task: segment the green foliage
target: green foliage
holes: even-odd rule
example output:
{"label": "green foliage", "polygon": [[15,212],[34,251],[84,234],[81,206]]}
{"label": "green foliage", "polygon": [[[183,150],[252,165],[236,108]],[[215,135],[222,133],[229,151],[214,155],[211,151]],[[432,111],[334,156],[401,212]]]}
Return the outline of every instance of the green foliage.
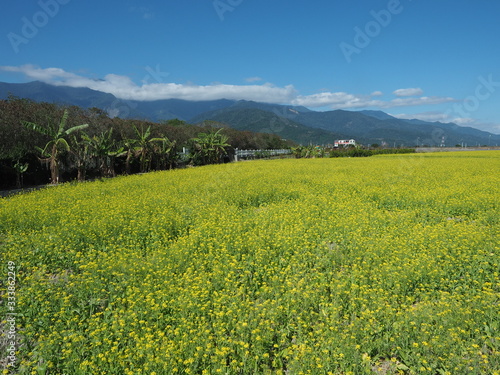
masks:
{"label": "green foliage", "polygon": [[140,165],[140,169],[141,173],[147,172],[151,169],[151,165],[153,150],[153,140],[149,137],[151,137],[151,125],[145,131],[143,127],[141,127],[141,130],[134,126],[135,135],[136,135],[134,151],[134,156],[138,158]]}
{"label": "green foliage", "polygon": [[16,173],[16,186],[18,189],[22,188],[23,184],[23,174],[28,170],[29,164],[27,163],[21,163],[20,160],[17,160],[13,167]]}
{"label": "green foliage", "polygon": [[[178,152],[183,147],[192,148],[193,140],[201,133],[216,132],[220,127],[220,123],[208,122],[202,126],[191,125],[177,119],[154,123],[138,120],[126,120],[119,118],[110,118],[103,110],[96,108],[84,109],[76,106],[64,107],[49,103],[39,103],[29,100],[11,97],[7,100],[0,100],[0,171],[4,177],[0,184],[4,188],[14,187],[16,183],[16,172],[13,166],[19,159],[31,166],[22,176],[26,183],[32,185],[44,184],[50,179],[47,170],[40,163],[40,159],[50,165],[50,155],[54,154],[59,160],[57,167],[61,178],[70,179],[75,178],[81,181],[88,177],[94,177],[113,174],[112,168],[100,168],[96,156],[90,155],[105,144],[98,145],[99,141],[114,142],[115,148],[106,158],[114,159],[114,173],[133,173],[155,169],[167,169],[182,165],[185,161],[179,159]],[[275,149],[288,148],[291,143],[274,134],[249,132],[225,128],[224,133],[227,139],[224,143],[240,149]],[[54,142],[53,136],[59,132],[62,124],[63,132],[70,131],[58,138],[56,152],[50,147]],[[87,138],[77,135],[76,130],[81,130],[78,124],[88,124],[84,131]],[[199,159],[200,164],[210,162]],[[62,119],[55,124],[53,119]],[[114,155],[122,146],[123,150]],[[93,139],[93,147],[88,143]],[[102,139],[108,134],[108,140]]]}
{"label": "green foliage", "polygon": [[17,161],[15,165],[14,164],[14,169],[21,174],[26,172],[28,168],[29,164],[27,163],[20,163],[20,161]]}
{"label": "green foliage", "polygon": [[326,156],[327,155],[326,150],[325,148],[321,146],[316,146],[311,145],[307,146],[299,146],[291,149],[293,153],[296,158],[321,158]]}
{"label": "green foliage", "polygon": [[84,124],[66,128],[67,120],[69,115],[68,110],[64,110],[62,118],[58,125],[54,123],[50,123],[46,125],[42,125],[24,120],[22,123],[25,127],[38,133],[46,136],[50,139],[46,144],[44,148],[35,147],[40,153],[44,161],[50,162],[51,178],[51,183],[55,184],[59,182],[59,171],[60,155],[61,153],[70,151],[70,146],[65,138],[74,132],[87,128],[89,124]]}
{"label": "green foliage", "polygon": [[161,121],[160,123],[171,126],[176,127],[183,127],[189,125],[184,121],[176,118],[174,119],[167,120],[165,121]]}
{"label": "green foliage", "polygon": [[328,157],[332,158],[343,157],[367,157],[382,154],[401,154],[414,153],[415,149],[404,148],[398,149],[380,149],[372,150],[359,147],[351,147],[334,149],[330,149],[320,146],[314,146],[310,145],[308,146],[303,146],[293,147],[292,150],[293,155],[297,158],[317,158]]}
{"label": "green foliage", "polygon": [[115,177],[115,158],[122,155],[124,147],[118,146],[116,141],[112,138],[113,130],[112,128],[98,135],[91,137],[85,134],[82,136],[83,142],[87,144],[88,148],[87,148],[89,156],[95,160],[95,163],[102,177]]}
{"label": "green foliage", "polygon": [[261,150],[263,151],[259,151],[255,152],[254,157],[256,159],[260,159],[265,158],[269,159],[271,156],[271,152],[266,150]]}
{"label": "green foliage", "polygon": [[392,149],[394,148],[386,149],[379,149],[373,150],[358,148],[349,148],[345,149],[332,150],[328,153],[330,157],[367,157],[375,155],[386,154],[403,154],[414,153],[416,149],[401,148],[403,149]]}
{"label": "green foliage", "polygon": [[416,152],[414,148],[389,148],[385,149],[371,150],[373,155],[386,154],[409,154],[414,153]]}
{"label": "green foliage", "polygon": [[87,171],[91,168],[92,164],[92,159],[90,149],[89,136],[82,131],[79,138],[73,133],[70,138],[71,148],[72,161],[77,169],[77,181],[84,181]]}
{"label": "green foliage", "polygon": [[370,150],[363,149],[359,148],[345,148],[347,149],[332,150],[329,152],[329,156],[332,157],[368,157],[373,155],[372,151]]}
{"label": "green foliage", "polygon": [[[10,97],[9,100],[0,100],[0,160],[8,160],[13,162],[35,152],[34,147],[36,145],[42,147],[48,141],[48,137],[36,132],[31,131],[22,125],[21,121],[24,120],[32,122],[46,121],[46,118],[51,117],[56,114],[55,106],[47,104],[42,105],[28,100]],[[57,116],[60,116],[58,112]]]}
{"label": "green foliage", "polygon": [[151,139],[152,142],[155,142],[153,146],[155,158],[157,169],[163,170],[166,169],[172,169],[176,164],[179,159],[179,156],[177,152],[176,144],[177,144],[175,140],[171,141],[167,136],[160,137]]}
{"label": "green foliage", "polygon": [[220,163],[223,155],[227,154],[226,148],[232,146],[227,143],[228,137],[221,133],[222,127],[216,131],[211,131],[207,133],[199,133],[197,138],[192,138],[192,162],[196,165],[203,165]]}

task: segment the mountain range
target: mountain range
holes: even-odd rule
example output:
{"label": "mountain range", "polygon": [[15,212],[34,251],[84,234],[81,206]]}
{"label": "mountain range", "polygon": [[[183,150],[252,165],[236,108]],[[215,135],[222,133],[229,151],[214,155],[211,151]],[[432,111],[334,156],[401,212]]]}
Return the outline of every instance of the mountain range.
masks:
{"label": "mountain range", "polygon": [[58,103],[64,105],[74,105],[86,108],[96,107],[105,110],[111,117],[133,118],[158,122],[176,118],[194,124],[206,121],[215,121],[236,129],[279,134],[282,139],[289,139],[301,144],[331,144],[336,139],[354,139],[361,144],[386,144],[390,146],[447,145],[466,144],[470,146],[500,144],[500,135],[490,133],[469,127],[459,126],[453,123],[427,122],[423,121],[398,119],[381,111],[353,111],[337,110],[321,112],[310,110],[304,107],[272,104],[241,100],[232,100],[190,101],[175,99],[148,101],[122,100],[111,94],[90,89],[51,85],[37,81],[17,84],[0,82],[0,99],[6,99],[9,95],[41,102]]}

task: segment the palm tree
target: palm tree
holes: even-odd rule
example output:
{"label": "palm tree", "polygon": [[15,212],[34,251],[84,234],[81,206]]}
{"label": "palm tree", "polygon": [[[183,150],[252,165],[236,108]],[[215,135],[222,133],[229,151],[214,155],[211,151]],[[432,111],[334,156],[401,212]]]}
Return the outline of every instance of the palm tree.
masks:
{"label": "palm tree", "polygon": [[40,151],[43,158],[42,160],[50,163],[51,179],[51,184],[57,184],[59,181],[59,171],[60,153],[66,151],[70,151],[70,147],[65,138],[69,135],[74,132],[88,127],[88,124],[77,125],[67,129],[65,129],[69,111],[65,110],[59,125],[53,124],[48,124],[44,126],[31,122],[23,121],[22,124],[29,129],[36,131],[41,134],[48,136],[50,139],[43,149],[37,147],[37,150]]}

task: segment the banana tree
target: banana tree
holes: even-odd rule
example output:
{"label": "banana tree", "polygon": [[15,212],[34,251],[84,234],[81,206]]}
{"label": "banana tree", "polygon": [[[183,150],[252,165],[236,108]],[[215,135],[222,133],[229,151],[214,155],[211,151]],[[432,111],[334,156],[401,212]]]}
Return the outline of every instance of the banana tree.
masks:
{"label": "banana tree", "polygon": [[116,175],[114,166],[116,157],[123,155],[123,147],[117,147],[116,143],[112,136],[113,130],[112,128],[107,131],[92,137],[84,136],[90,146],[91,154],[96,160],[96,163],[102,176],[107,177],[113,177]]}
{"label": "banana tree", "polygon": [[65,130],[68,117],[68,111],[65,110],[62,118],[58,125],[54,123],[50,123],[45,126],[30,122],[24,121],[21,123],[26,127],[50,138],[49,140],[43,149],[38,147],[35,148],[40,152],[42,157],[41,160],[50,163],[51,179],[51,184],[58,184],[60,177],[59,173],[60,163],[60,157],[62,153],[70,151],[70,147],[65,137],[69,136],[72,133],[88,127],[88,124],[76,125]]}
{"label": "banana tree", "polygon": [[21,163],[20,160],[17,160],[13,167],[16,173],[16,186],[18,189],[22,188],[23,184],[23,175],[27,170],[30,164],[26,163]]}
{"label": "banana tree", "polygon": [[87,170],[91,168],[92,162],[92,157],[90,147],[89,137],[86,133],[82,132],[81,137],[77,138],[73,133],[71,136],[71,153],[74,159],[77,172],[77,180],[81,182],[85,180]]}
{"label": "banana tree", "polygon": [[128,176],[130,173],[130,166],[132,161],[135,154],[135,145],[137,141],[137,140],[133,139],[123,138],[121,142],[124,148],[124,155],[126,156],[125,163],[125,172]]}
{"label": "banana tree", "polygon": [[165,137],[151,139],[152,142],[155,142],[153,149],[154,155],[156,155],[157,161],[157,169],[172,169],[172,167],[176,161],[177,157],[176,148],[176,141],[171,141],[168,137],[164,136]]}
{"label": "banana tree", "polygon": [[225,135],[221,134],[222,128],[221,128],[215,132],[205,133],[200,133],[197,138],[193,138],[192,141],[194,149],[194,153],[193,158],[196,163],[207,164],[219,163],[222,156],[226,154],[226,147],[231,147],[227,142],[229,138]]}
{"label": "banana tree", "polygon": [[154,150],[153,151],[153,146],[154,140],[150,139],[151,133],[151,129],[150,125],[145,131],[142,127],[141,130],[134,126],[134,128],[137,138],[135,141],[134,152],[135,156],[139,159],[140,167],[140,172],[144,173],[149,171],[151,167],[151,163]]}

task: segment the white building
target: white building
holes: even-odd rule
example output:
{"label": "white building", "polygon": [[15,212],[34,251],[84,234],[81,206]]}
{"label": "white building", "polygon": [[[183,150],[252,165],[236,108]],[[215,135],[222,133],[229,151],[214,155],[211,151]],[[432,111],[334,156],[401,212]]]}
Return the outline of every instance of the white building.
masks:
{"label": "white building", "polygon": [[351,145],[354,146],[356,145],[356,143],[354,139],[349,139],[351,140],[335,140],[334,145],[335,148],[340,147],[346,147]]}

